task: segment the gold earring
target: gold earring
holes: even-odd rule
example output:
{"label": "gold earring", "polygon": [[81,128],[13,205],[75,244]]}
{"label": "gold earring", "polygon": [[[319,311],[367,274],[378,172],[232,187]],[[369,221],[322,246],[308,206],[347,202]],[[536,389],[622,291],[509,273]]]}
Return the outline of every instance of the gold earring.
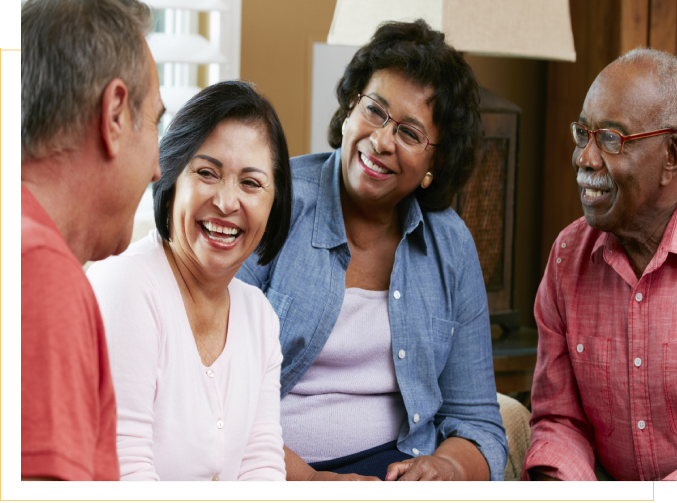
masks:
{"label": "gold earring", "polygon": [[427,172],[422,182],[421,183],[421,188],[426,189],[430,186],[431,182],[432,184],[433,176],[431,172]]}
{"label": "gold earring", "polygon": [[348,118],[346,118],[343,123],[342,126],[342,135],[344,135],[347,126]]}

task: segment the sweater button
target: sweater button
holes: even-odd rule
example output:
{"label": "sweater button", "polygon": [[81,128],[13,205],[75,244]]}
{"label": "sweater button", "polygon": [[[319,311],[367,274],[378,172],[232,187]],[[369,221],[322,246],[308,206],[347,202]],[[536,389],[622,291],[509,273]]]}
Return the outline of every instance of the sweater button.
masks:
{"label": "sweater button", "polygon": [[222,429],[224,425],[223,421],[222,420],[218,420],[216,424],[218,429]]}

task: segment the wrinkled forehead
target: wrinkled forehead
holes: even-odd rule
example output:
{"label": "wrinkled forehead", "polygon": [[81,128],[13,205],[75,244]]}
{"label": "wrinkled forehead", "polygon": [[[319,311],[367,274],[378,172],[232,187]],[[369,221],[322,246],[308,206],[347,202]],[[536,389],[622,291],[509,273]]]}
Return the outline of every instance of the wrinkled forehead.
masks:
{"label": "wrinkled forehead", "polygon": [[652,66],[645,63],[629,62],[631,63],[614,63],[605,68],[597,77],[591,86],[586,96],[580,118],[588,125],[595,128],[606,127],[610,124],[616,124],[620,126],[612,129],[624,129],[623,134],[631,134],[659,127],[658,121],[663,100]]}

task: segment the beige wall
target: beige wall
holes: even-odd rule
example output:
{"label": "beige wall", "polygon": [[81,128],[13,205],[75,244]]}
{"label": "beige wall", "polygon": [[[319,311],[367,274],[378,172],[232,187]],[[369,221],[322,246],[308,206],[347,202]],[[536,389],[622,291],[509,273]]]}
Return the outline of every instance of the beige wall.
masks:
{"label": "beige wall", "polygon": [[[281,118],[292,156],[308,153],[310,149],[310,113],[312,49],[313,42],[326,40],[334,10],[335,0],[242,0],[242,34],[241,77],[257,84],[259,90],[269,97]],[[522,316],[523,325],[534,326],[533,303],[540,279],[541,222],[543,171],[543,153],[547,63],[533,60],[468,56],[467,60],[473,68],[480,84],[522,108],[519,153],[515,258],[515,303]]]}
{"label": "beige wall", "polygon": [[291,157],[310,152],[310,108],[312,76],[312,47],[314,42],[326,42],[335,6],[335,0],[242,0],[241,65],[241,78],[255,83],[260,91],[270,99],[280,118],[288,141]]}

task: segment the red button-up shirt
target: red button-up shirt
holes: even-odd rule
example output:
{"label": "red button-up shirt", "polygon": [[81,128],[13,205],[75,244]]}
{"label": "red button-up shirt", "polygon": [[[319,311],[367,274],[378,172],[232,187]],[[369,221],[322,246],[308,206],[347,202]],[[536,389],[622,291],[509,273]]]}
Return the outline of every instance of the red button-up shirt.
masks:
{"label": "red button-up shirt", "polygon": [[537,467],[545,474],[564,480],[595,480],[595,462],[600,464],[617,480],[677,480],[677,211],[671,218],[656,254],[638,281],[624,251],[613,234],[591,229],[583,217],[566,228],[559,236],[552,249],[546,271],[536,299],[535,314],[539,332],[538,356],[532,393],[532,443],[523,465],[522,478],[528,480],[527,470]]}

